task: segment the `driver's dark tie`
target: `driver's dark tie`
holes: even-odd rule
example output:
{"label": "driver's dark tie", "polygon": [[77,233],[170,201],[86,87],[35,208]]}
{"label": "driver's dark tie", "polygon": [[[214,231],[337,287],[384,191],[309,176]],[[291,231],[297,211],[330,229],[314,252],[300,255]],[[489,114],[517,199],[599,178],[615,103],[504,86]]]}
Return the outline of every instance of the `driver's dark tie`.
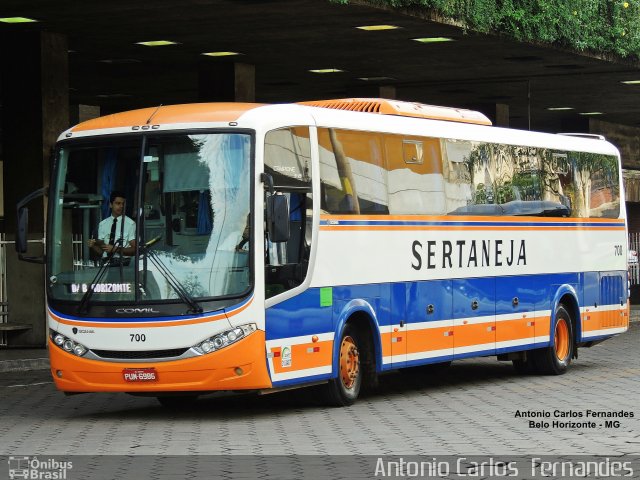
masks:
{"label": "driver's dark tie", "polygon": [[114,245],[116,233],[117,217],[113,219],[113,221],[110,233],[109,240],[109,245]]}

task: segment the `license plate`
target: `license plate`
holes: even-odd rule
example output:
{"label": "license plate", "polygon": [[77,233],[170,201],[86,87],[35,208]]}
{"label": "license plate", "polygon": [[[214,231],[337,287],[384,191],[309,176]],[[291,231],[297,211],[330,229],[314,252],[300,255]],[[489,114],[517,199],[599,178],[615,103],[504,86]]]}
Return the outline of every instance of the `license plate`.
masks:
{"label": "license plate", "polygon": [[140,368],[136,369],[123,369],[123,377],[126,382],[152,382],[158,380],[158,376],[155,368]]}

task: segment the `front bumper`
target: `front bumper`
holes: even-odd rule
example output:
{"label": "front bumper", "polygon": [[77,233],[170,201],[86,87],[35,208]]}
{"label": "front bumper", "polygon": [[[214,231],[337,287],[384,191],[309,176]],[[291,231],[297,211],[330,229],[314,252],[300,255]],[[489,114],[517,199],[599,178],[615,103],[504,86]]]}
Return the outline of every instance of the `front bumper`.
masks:
{"label": "front bumper", "polygon": [[[265,357],[265,336],[263,331],[258,330],[242,340],[219,351],[198,357],[180,360],[154,363],[136,362],[129,363],[88,360],[66,352],[49,341],[51,372],[57,389],[67,392],[163,392],[245,390],[272,388]],[[128,382],[124,380],[123,369],[155,367],[158,377],[156,381],[148,382]]]}

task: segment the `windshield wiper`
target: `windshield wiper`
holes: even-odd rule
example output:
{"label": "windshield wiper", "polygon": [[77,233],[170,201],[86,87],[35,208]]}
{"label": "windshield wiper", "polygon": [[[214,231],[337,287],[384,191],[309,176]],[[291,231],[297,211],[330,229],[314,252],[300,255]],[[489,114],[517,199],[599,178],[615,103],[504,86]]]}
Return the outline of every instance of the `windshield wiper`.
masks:
{"label": "windshield wiper", "polygon": [[[114,247],[102,264],[98,270],[87,291],[83,296],[77,310],[78,314],[86,314],[88,310],[89,302],[95,290],[95,286],[101,281],[111,263],[111,261],[119,249],[118,247],[123,243],[123,239],[121,238],[116,240],[113,246]],[[122,269],[122,263],[120,265]]]}
{"label": "windshield wiper", "polygon": [[[170,271],[160,259],[155,252],[148,249],[162,237],[156,237],[144,245],[143,249],[145,254],[176,292],[182,301],[191,308],[191,311],[195,313],[202,313],[203,309],[186,290],[175,276]],[[114,256],[118,252],[120,244],[124,241],[119,238],[115,243],[113,249],[98,270],[87,291],[84,295],[78,307],[77,312],[86,315],[90,300],[94,293],[96,285],[102,280]]]}
{"label": "windshield wiper", "polygon": [[181,283],[171,272],[154,251],[148,248],[161,238],[157,237],[150,241],[144,246],[143,250],[147,257],[167,281],[177,294],[182,301],[191,308],[191,312],[196,313],[202,313],[203,309],[187,291]]}

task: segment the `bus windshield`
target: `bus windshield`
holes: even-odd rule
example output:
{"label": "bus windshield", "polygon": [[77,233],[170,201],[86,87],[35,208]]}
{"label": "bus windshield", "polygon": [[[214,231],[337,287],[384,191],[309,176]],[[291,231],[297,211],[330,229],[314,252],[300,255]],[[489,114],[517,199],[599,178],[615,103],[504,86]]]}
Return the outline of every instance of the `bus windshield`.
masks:
{"label": "bus windshield", "polygon": [[91,302],[102,303],[145,301],[181,301],[193,304],[192,299],[215,298],[241,295],[250,288],[250,197],[251,136],[247,134],[214,133],[204,134],[181,134],[118,137],[109,141],[85,140],[65,143],[59,148],[56,165],[54,196],[51,202],[48,242],[48,291],[51,299],[80,302],[90,290]]}

